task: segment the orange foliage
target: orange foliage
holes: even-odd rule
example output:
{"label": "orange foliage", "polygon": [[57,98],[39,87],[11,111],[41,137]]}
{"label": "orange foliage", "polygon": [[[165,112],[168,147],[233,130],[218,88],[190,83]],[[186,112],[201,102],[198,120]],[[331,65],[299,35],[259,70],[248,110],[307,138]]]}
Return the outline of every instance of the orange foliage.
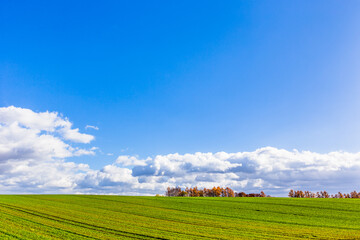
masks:
{"label": "orange foliage", "polygon": [[219,186],[208,189],[207,188],[201,189],[195,186],[195,187],[186,188],[183,191],[180,187],[176,187],[172,188],[168,187],[166,192],[165,195],[170,197],[174,196],[191,197],[266,197],[266,195],[262,190],[261,193],[253,193],[247,194],[243,192],[237,193],[235,193],[232,189],[228,187],[224,188]]}

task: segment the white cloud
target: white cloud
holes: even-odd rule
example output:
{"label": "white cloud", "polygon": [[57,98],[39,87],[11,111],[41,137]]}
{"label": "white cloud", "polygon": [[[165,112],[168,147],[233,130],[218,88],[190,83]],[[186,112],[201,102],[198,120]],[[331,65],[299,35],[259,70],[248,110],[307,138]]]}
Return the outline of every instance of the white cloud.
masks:
{"label": "white cloud", "polygon": [[97,126],[87,125],[86,124],[85,129],[90,129],[99,130],[99,128]]}
{"label": "white cloud", "polygon": [[315,191],[326,190],[332,192],[358,190],[360,178],[360,153],[351,153],[339,151],[323,154],[307,151],[287,150],[270,147],[260,148],[251,152],[219,153],[170,154],[144,158],[126,155],[118,157],[113,164],[107,165],[99,170],[90,169],[88,165],[66,161],[66,158],[84,155],[94,155],[98,148],[93,146],[88,149],[71,146],[72,142],[80,142],[87,143],[94,139],[92,135],[80,133],[78,129],[71,129],[72,125],[67,118],[61,116],[55,112],[47,112],[37,113],[28,109],[9,107],[0,109],[0,193],[78,193],[142,195],[163,193],[167,186],[197,187],[228,186],[237,191],[256,192],[263,190],[269,194],[277,196],[284,196],[290,188]]}
{"label": "white cloud", "polygon": [[66,140],[69,140],[74,142],[83,143],[90,143],[93,139],[94,141],[94,136],[87,134],[79,133],[79,129],[78,128],[74,129],[70,129],[69,127],[65,127],[60,130],[59,131]]}
{"label": "white cloud", "polygon": [[132,156],[122,155],[124,156],[120,156],[116,159],[116,163],[117,163],[124,166],[145,166],[147,165],[146,160],[138,160],[136,157]]}
{"label": "white cloud", "polygon": [[27,109],[12,107],[0,108],[0,188],[3,193],[47,192],[52,190],[58,192],[62,191],[67,192],[76,186],[76,181],[80,173],[88,170],[88,166],[84,164],[76,164],[72,162],[66,162],[64,159],[68,157],[94,154],[94,149],[84,149],[77,147],[73,147],[68,143],[63,140],[67,137],[62,136],[63,132],[71,131],[71,123],[66,119],[53,112],[47,112],[37,113]]}
{"label": "white cloud", "polygon": [[17,123],[27,128],[35,130],[41,130],[53,132],[56,127],[70,127],[71,125],[66,118],[64,119],[58,116],[58,113],[54,112],[46,112],[36,113],[29,109],[19,108],[13,106],[0,108],[0,122],[3,124],[8,124]]}
{"label": "white cloud", "polygon": [[[350,191],[357,188],[360,177],[357,173],[360,169],[360,153],[332,152],[325,154],[321,154],[308,151],[290,151],[270,147],[266,147],[250,152],[227,153],[223,152],[213,153],[177,154],[159,155],[152,158],[140,159],[133,156],[119,156],[114,164],[106,166],[100,171],[101,181],[93,181],[94,185],[87,185],[87,191],[105,191],[99,186],[106,186],[113,192],[135,192],[144,194],[151,193],[162,193],[167,186],[179,186],[184,187],[197,186],[201,187],[228,186],[237,191],[256,192],[263,190],[271,195],[285,196],[290,188],[309,190],[313,191],[326,190],[334,192],[339,191]],[[120,169],[126,169],[126,173],[120,173]],[[107,178],[102,177],[106,171]],[[110,167],[115,171],[109,171]],[[112,174],[117,177],[110,177]]]}
{"label": "white cloud", "polygon": [[91,142],[94,138],[94,136],[87,134],[80,133],[78,128],[72,130],[72,123],[67,119],[62,117],[56,112],[43,112],[37,113],[29,109],[19,108],[12,106],[0,108],[0,123],[6,125],[17,124],[21,127],[33,130],[38,132],[43,131],[54,133],[59,133],[66,140],[82,143],[87,143]]}

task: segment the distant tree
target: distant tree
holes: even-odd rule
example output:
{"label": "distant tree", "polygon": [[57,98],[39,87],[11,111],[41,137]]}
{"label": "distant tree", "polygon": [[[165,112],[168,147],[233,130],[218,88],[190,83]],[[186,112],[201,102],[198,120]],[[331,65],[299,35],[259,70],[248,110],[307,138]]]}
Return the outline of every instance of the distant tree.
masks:
{"label": "distant tree", "polygon": [[307,198],[311,198],[312,197],[312,193],[309,191],[304,191],[304,197]]}
{"label": "distant tree", "polygon": [[199,197],[204,197],[204,190],[199,190]]}
{"label": "distant tree", "polygon": [[178,196],[184,197],[188,196],[188,193],[185,191],[181,191],[179,195]]}
{"label": "distant tree", "polygon": [[199,197],[200,196],[200,192],[196,186],[192,189],[192,191],[191,196],[194,197]]}
{"label": "distant tree", "polygon": [[246,197],[261,197],[261,194],[257,193],[250,193],[246,195],[248,196]]}
{"label": "distant tree", "polygon": [[226,197],[235,197],[235,193],[234,192],[231,188],[227,187],[225,190],[226,192]]}
{"label": "distant tree", "polygon": [[171,197],[171,188],[169,187],[167,187],[167,191],[165,192],[165,196]]}
{"label": "distant tree", "polygon": [[320,191],[320,195],[319,193],[320,197],[321,198],[329,198],[330,197],[328,193],[325,191]]}
{"label": "distant tree", "polygon": [[[208,189],[206,188],[200,189],[196,186],[194,187],[186,187],[184,191],[179,187],[168,187],[165,192],[165,196],[172,197],[176,196],[180,196],[185,197],[185,196],[192,197],[271,197],[267,195],[262,191],[259,193],[251,193],[247,194],[244,192],[235,193],[231,188],[227,187],[221,187],[219,186]],[[360,198],[360,192],[354,191],[350,193],[344,193],[338,192],[337,194],[331,195],[326,191],[322,191],[314,193],[310,191],[295,190],[291,189],[288,194],[289,197],[300,198]],[[162,196],[157,194],[156,196]]]}
{"label": "distant tree", "polygon": [[288,194],[289,197],[295,197],[295,194],[293,189],[291,189]]}
{"label": "distant tree", "polygon": [[247,194],[245,192],[241,192],[237,194],[237,197],[247,197]]}
{"label": "distant tree", "polygon": [[300,190],[299,192],[299,196],[300,198],[304,198],[305,196],[304,192]]}
{"label": "distant tree", "polygon": [[166,196],[171,197],[175,196],[179,196],[179,195],[181,192],[182,191],[180,187],[174,187],[172,188],[168,187],[166,192],[165,195]]}
{"label": "distant tree", "polygon": [[245,192],[235,193],[231,188],[227,187],[221,187],[219,186],[208,189],[206,188],[200,189],[196,186],[194,187],[186,187],[184,191],[179,187],[168,187],[165,193],[165,196],[172,197],[176,196],[179,197],[186,197],[184,196],[191,197],[270,197],[268,194],[268,196],[262,191],[259,193],[254,193],[246,194]]}
{"label": "distant tree", "polygon": [[332,195],[330,196],[333,198],[344,198],[344,195],[340,192],[336,193],[338,194]]}
{"label": "distant tree", "polygon": [[358,193],[355,191],[354,191],[350,193],[350,197],[353,198],[360,198],[360,193]]}

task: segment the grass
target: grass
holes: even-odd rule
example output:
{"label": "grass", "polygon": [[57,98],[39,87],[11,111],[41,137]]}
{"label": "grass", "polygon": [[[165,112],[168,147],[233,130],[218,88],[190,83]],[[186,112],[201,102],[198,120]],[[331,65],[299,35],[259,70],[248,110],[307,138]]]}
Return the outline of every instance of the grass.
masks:
{"label": "grass", "polygon": [[301,199],[279,198],[186,198],[111,196],[67,195],[0,195],[0,239],[281,239],[317,238],[324,239],[360,239],[360,199]]}

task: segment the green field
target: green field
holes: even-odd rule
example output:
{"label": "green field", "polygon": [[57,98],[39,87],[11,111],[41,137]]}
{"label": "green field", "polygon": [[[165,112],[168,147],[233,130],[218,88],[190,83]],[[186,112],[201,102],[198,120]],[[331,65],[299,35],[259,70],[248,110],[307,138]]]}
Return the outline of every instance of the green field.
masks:
{"label": "green field", "polygon": [[296,239],[300,238],[343,239],[360,239],[360,199],[301,199],[279,198],[234,198],[140,197],[109,196],[69,195],[0,195],[0,239],[253,239]]}

